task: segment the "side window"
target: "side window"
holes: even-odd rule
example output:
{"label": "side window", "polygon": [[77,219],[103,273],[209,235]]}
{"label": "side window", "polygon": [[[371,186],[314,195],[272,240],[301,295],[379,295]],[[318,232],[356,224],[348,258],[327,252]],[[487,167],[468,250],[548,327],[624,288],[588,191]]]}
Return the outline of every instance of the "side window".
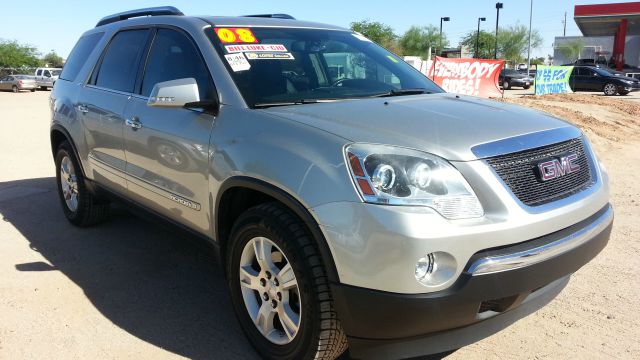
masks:
{"label": "side window", "polygon": [[47,70],[44,71],[44,76],[47,77],[51,77],[51,75],[49,71]]}
{"label": "side window", "polygon": [[94,33],[80,38],[74,47],[69,56],[60,75],[60,78],[65,80],[74,81],[79,72],[89,56],[96,46],[98,42],[104,34],[102,31],[98,33]]}
{"label": "side window", "polygon": [[154,85],[160,82],[185,78],[194,78],[198,85],[201,100],[206,99],[211,99],[214,92],[214,86],[211,80],[208,69],[202,59],[197,49],[190,39],[185,35],[175,30],[169,29],[158,29],[150,50],[142,83],[142,89],[141,94],[144,96],[149,96]]}
{"label": "side window", "polygon": [[38,76],[42,76],[42,69],[38,69],[36,75]]}
{"label": "side window", "polygon": [[129,30],[120,32],[114,36],[105,53],[96,77],[95,84],[100,87],[117,90],[125,92],[133,92],[139,63],[147,39],[148,29],[142,30]]}

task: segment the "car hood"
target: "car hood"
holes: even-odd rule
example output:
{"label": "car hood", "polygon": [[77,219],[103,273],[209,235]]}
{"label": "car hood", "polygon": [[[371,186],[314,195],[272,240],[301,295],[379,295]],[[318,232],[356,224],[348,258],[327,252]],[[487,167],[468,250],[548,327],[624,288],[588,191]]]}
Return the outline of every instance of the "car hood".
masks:
{"label": "car hood", "polygon": [[[478,158],[471,150],[474,146],[517,136],[565,127],[573,127],[569,123],[542,112],[527,108],[491,100],[445,93],[437,94],[407,96],[391,98],[374,98],[268,108],[260,111],[318,128],[344,138],[350,141],[394,145],[416,149],[431,153],[453,161],[470,161]],[[526,144],[521,144],[521,148],[527,148]]]}

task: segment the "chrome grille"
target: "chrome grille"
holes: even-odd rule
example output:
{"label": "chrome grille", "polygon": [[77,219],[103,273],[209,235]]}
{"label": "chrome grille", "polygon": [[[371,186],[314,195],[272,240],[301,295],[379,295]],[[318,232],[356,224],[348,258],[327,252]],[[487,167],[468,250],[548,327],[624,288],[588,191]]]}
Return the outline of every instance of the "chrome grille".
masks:
{"label": "chrome grille", "polygon": [[[489,164],[512,191],[517,198],[528,206],[537,206],[570,196],[587,188],[593,184],[593,178],[591,166],[581,137],[567,141],[542,147],[509,154],[486,159]],[[575,152],[578,156],[576,163],[580,166],[580,170],[545,182],[541,181],[537,173],[537,164],[542,161],[558,157]]]}

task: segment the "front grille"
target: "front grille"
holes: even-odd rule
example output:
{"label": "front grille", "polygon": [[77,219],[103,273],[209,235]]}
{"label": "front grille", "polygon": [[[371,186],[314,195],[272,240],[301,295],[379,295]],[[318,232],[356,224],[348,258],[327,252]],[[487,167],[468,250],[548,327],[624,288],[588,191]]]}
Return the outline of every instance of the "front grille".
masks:
{"label": "front grille", "polygon": [[[538,206],[570,196],[587,188],[593,184],[592,173],[588,156],[585,151],[583,142],[581,138],[577,138],[568,141],[534,149],[499,156],[487,159],[488,163],[508,186],[519,200],[529,206]],[[556,158],[573,153],[577,154],[578,158],[575,163],[580,166],[580,170],[560,177],[543,182],[538,174],[537,164],[542,161]]]}

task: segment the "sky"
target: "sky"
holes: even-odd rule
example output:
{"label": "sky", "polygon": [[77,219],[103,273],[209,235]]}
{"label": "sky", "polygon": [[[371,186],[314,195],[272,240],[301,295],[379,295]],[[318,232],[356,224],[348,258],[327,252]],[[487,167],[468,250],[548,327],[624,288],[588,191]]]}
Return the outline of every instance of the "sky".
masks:
{"label": "sky", "polygon": [[[294,0],[261,0],[223,1],[175,0],[171,1],[155,0],[111,0],[107,1],[75,0],[61,0],[54,2],[12,1],[3,4],[3,13],[12,16],[4,16],[0,24],[0,38],[36,46],[43,55],[53,50],[65,59],[80,35],[94,26],[99,19],[107,15],[127,10],[152,6],[173,5],[187,15],[236,15],[266,13],[287,13],[299,19],[319,22],[348,27],[351,22],[367,19],[373,21],[379,21],[391,26],[400,35],[412,25],[422,26],[431,24],[439,26],[441,17],[450,17],[452,21],[444,23],[443,30],[453,46],[457,44],[464,35],[476,29],[478,17],[486,17],[486,22],[481,23],[481,29],[495,32],[496,11],[495,6],[496,0],[452,0],[444,1],[422,0],[387,1],[377,0],[326,0],[316,1]],[[532,57],[553,55],[553,41],[556,36],[562,36],[564,14],[567,13],[566,36],[581,35],[573,19],[574,5],[612,2],[604,0],[533,0],[533,28],[539,31],[544,40],[540,48],[532,50]],[[500,12],[500,25],[529,24],[530,0],[500,0],[505,6]],[[622,0],[614,2],[632,2]]]}

